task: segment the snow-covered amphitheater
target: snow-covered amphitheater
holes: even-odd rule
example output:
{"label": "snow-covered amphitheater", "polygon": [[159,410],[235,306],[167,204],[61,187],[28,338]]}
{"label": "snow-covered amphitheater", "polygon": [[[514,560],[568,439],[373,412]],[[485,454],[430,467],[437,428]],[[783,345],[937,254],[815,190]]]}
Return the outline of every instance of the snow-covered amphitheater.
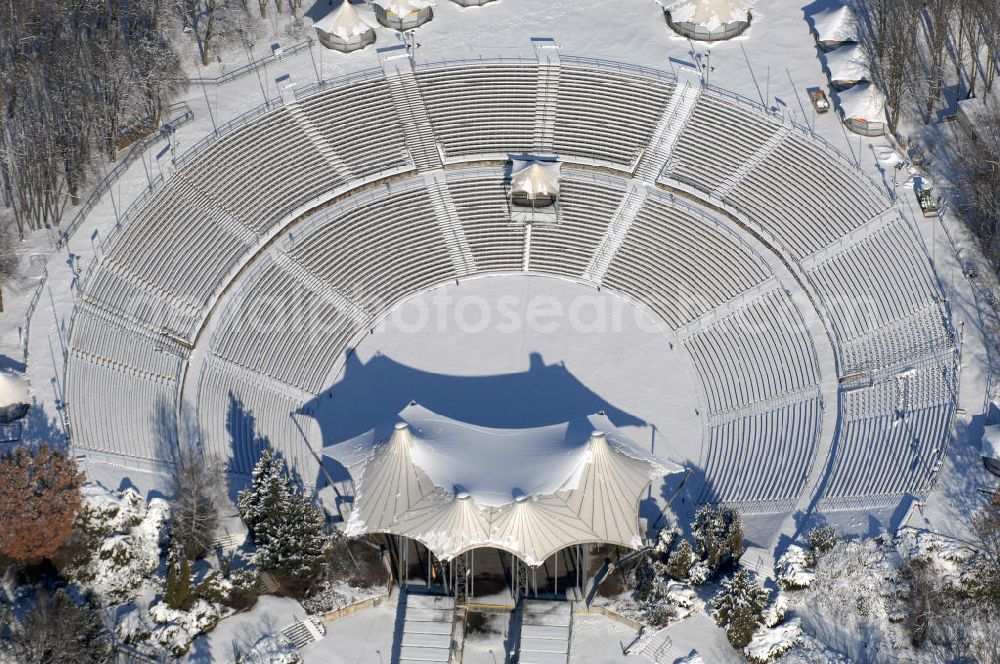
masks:
{"label": "snow-covered amphitheater", "polygon": [[[358,372],[389,362],[378,346],[412,347],[428,369],[410,371],[398,362],[384,374],[398,379],[382,418],[427,395],[407,393],[407,376],[451,373],[461,332],[434,346],[384,329],[389,314],[449,286],[457,294],[481,294],[510,288],[609,298],[655,322],[660,346],[638,346],[621,361],[657,367],[656,352],[670,357],[669,376],[606,379],[621,350],[592,345],[589,360],[572,366],[574,379],[626,413],[634,394],[653,403],[652,414],[619,421],[638,442],[666,438],[653,452],[690,470],[686,494],[691,501],[734,504],[746,515],[786,516],[807,508],[829,511],[892,509],[931,490],[950,435],[959,382],[957,336],[922,237],[881,185],[808,128],[739,95],[674,72],[575,55],[536,40],[534,57],[487,57],[416,63],[396,49],[381,53],[381,66],[294,89],[224,125],[176,158],[176,167],[150,191],[132,203],[81,277],[68,340],[64,396],[73,447],[90,458],[132,467],[156,468],[181,445],[196,444],[228,460],[232,473],[247,474],[265,441],[281,452],[305,484],[321,489],[332,481],[319,453],[327,445],[357,434],[383,388],[362,386],[341,399],[337,388]],[[511,158],[553,157],[562,164],[556,223],[528,225],[512,220],[508,195]],[[553,373],[560,358],[545,353],[539,371]],[[468,351],[476,356],[508,352],[488,345]],[[514,418],[487,426],[540,425]],[[573,343],[562,336],[552,348]]]}

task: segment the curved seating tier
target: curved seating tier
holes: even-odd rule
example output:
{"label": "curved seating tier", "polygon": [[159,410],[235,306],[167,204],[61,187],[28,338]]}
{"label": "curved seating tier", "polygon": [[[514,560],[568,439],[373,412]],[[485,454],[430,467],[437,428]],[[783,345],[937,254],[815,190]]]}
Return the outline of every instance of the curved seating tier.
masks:
{"label": "curved seating tier", "polygon": [[[659,156],[669,154],[667,175],[721,198],[763,229],[806,277],[832,327],[843,371],[864,371],[877,388],[844,392],[829,496],[845,500],[926,489],[933,475],[927,454],[944,446],[954,402],[952,340],[931,268],[910,225],[901,220],[883,225],[888,197],[850,165],[775,117],[737,106],[710,90],[673,100],[678,87],[667,75],[562,56],[561,62],[480,61],[416,66],[414,85],[391,85],[379,71],[323,86],[320,92],[271,111],[182,158],[177,171],[130,212],[104,245],[100,260],[83,283],[71,339],[65,390],[75,446],[152,459],[167,459],[168,414],[177,414],[179,376],[217,297],[223,296],[199,377],[199,416],[206,448],[233,456],[233,471],[246,473],[265,437],[299,466],[305,482],[315,482],[317,466],[299,428],[302,404],[323,389],[339,353],[394,303],[426,288],[477,273],[531,271],[596,282],[646,305],[682,338],[700,374],[706,403],[708,500],[778,505],[795,498],[814,451],[823,404],[818,395],[819,371],[814,348],[799,320],[783,289],[765,289],[773,273],[751,244],[707,208],[622,176],[660,172]],[[529,244],[524,227],[510,222],[502,168],[457,168],[458,161],[491,160],[532,150],[555,154],[565,162],[557,224],[533,226]],[[893,408],[857,415],[868,400],[881,404],[916,358],[947,375],[933,382],[926,367],[903,381],[923,405],[909,401],[898,426]],[[440,148],[448,168],[418,175],[406,143],[424,157]],[[843,303],[859,290],[874,296],[860,311]],[[921,437],[918,452],[900,428],[911,424]],[[400,121],[401,103],[424,106]],[[879,471],[860,478],[866,463]],[[633,206],[623,197],[640,190]],[[705,323],[722,306],[727,313]]]}
{"label": "curved seating tier", "polygon": [[841,433],[824,497],[829,505],[863,504],[865,499],[881,496],[919,495],[929,489],[938,463],[943,455],[943,447],[950,433],[957,387],[957,377],[952,355],[948,353],[936,361],[894,376],[889,375],[873,385],[846,392],[843,399]]}
{"label": "curved seating tier", "polygon": [[628,234],[610,264],[604,282],[608,287],[630,294],[648,306],[672,328],[676,329],[765,280],[771,275],[761,260],[741,247],[739,243],[720,228],[712,226],[683,208],[662,204],[658,198],[651,197],[637,214]]}
{"label": "curved seating tier", "polygon": [[763,411],[738,416],[711,427],[704,470],[707,480],[702,501],[732,504],[749,513],[788,510],[802,489],[818,440],[822,415],[822,401],[816,396],[784,405],[776,405]]}
{"label": "curved seating tier", "polygon": [[233,473],[250,474],[264,446],[272,446],[304,485],[315,485],[319,471],[319,461],[309,442],[317,437],[314,432],[315,424],[301,395],[290,394],[267,383],[254,373],[220,366],[211,360],[204,369],[199,386],[199,428],[203,449],[217,458],[228,460],[228,468]]}
{"label": "curved seating tier", "polygon": [[705,386],[709,414],[725,413],[744,406],[768,401],[782,395],[817,386],[820,378],[818,363],[812,341],[799,314],[785,294],[781,290],[773,291],[743,307],[736,312],[686,340],[685,345]]}
{"label": "curved seating tier", "polygon": [[553,149],[556,154],[566,154],[624,166],[632,166],[650,139],[675,85],[670,81],[627,73],[598,70],[585,66],[574,65],[567,59],[560,69],[553,139]]}
{"label": "curved seating tier", "polygon": [[538,76],[535,69],[518,64],[476,64],[469,66],[460,65],[450,68],[416,68],[415,75],[436,137],[446,157],[531,153],[534,149],[535,115],[538,96]]}
{"label": "curved seating tier", "polygon": [[705,191],[712,192],[741,164],[745,162],[783,126],[778,121],[766,121],[759,115],[709,94],[705,94],[700,99],[683,131],[679,134],[669,169],[671,176],[690,182]]}

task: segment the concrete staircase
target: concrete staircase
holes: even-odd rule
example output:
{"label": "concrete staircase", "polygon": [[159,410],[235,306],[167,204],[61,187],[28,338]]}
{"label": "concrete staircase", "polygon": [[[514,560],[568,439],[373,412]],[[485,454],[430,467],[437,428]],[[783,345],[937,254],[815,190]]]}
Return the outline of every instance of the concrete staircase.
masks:
{"label": "concrete staircase", "polygon": [[399,67],[392,72],[387,72],[387,79],[395,108],[403,129],[405,142],[418,171],[426,171],[441,168],[442,162],[432,127],[415,78],[411,69]]}
{"label": "concrete staircase", "polygon": [[436,219],[443,235],[454,268],[457,274],[462,275],[476,273],[476,265],[455,205],[449,190],[442,169],[423,174],[436,214]]}
{"label": "concrete staircase", "polygon": [[683,82],[679,81],[660,121],[654,131],[648,146],[636,168],[634,177],[648,183],[655,183],[671,156],[674,144],[694,110],[701,91],[701,84],[691,81]]}
{"label": "concrete staircase", "polygon": [[572,634],[572,603],[563,601],[533,600],[524,600],[521,607],[520,634],[518,649],[518,664],[567,664],[570,660],[570,650]]}
{"label": "concrete staircase", "polygon": [[404,664],[420,662],[432,662],[447,663],[452,661],[452,652],[455,606],[454,598],[449,597],[413,594],[407,593],[399,600],[405,603],[402,612],[403,625],[397,628],[397,635],[400,640],[398,646],[398,664]]}
{"label": "concrete staircase", "polygon": [[634,183],[629,186],[607,228],[603,237],[583,274],[583,278],[596,284],[600,285],[610,264],[625,238],[638,213],[646,199],[647,189],[645,185],[640,183]]}

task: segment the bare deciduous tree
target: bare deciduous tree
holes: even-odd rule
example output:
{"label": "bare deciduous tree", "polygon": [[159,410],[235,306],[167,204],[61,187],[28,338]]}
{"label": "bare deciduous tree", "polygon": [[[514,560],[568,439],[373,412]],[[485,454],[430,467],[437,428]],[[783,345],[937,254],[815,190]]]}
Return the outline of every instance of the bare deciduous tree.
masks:
{"label": "bare deciduous tree", "polygon": [[218,525],[218,502],[225,483],[221,465],[210,459],[206,459],[197,451],[185,450],[180,453],[174,469],[172,511],[172,538],[181,547],[185,559],[195,559],[201,557],[209,550],[215,538]]}

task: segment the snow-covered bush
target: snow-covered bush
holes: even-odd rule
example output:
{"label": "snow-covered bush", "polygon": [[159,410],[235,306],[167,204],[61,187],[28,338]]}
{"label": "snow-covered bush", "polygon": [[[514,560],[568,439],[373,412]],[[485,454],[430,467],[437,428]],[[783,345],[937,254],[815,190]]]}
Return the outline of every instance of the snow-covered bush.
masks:
{"label": "snow-covered bush", "polygon": [[211,603],[203,599],[199,599],[186,611],[172,609],[166,603],[160,602],[151,607],[148,612],[149,619],[156,626],[152,632],[153,639],[160,645],[167,648],[176,658],[186,653],[194,639],[201,634],[209,632],[217,625],[220,619],[231,612],[222,607]]}
{"label": "snow-covered bush", "polygon": [[776,563],[776,581],[783,590],[794,590],[808,588],[815,578],[815,574],[810,568],[808,552],[796,545],[791,545]]}
{"label": "snow-covered bush", "polygon": [[809,551],[807,555],[807,559],[810,567],[814,567],[818,559],[821,555],[834,547],[838,541],[838,537],[836,531],[831,525],[826,527],[814,528],[809,531],[806,538],[809,546]]}
{"label": "snow-covered bush", "polygon": [[802,629],[800,620],[796,619],[776,627],[771,628],[763,627],[754,632],[748,644],[744,647],[743,652],[747,659],[753,664],[765,664],[776,659],[789,651],[801,642]]}
{"label": "snow-covered bush", "polygon": [[300,655],[290,643],[283,636],[266,636],[258,641],[248,653],[238,655],[238,664],[300,664],[302,660]]}
{"label": "snow-covered bush", "polygon": [[162,548],[168,531],[170,512],[168,502],[156,497],[147,504],[139,493],[130,488],[122,492],[111,492],[91,483],[83,488],[84,504],[75,527],[88,540],[79,557],[68,565],[65,571],[67,577],[92,589],[104,604],[127,602],[135,598],[139,588],[146,582],[159,566]]}
{"label": "snow-covered bush", "polygon": [[778,594],[764,612],[763,619],[763,625],[766,627],[775,627],[784,619],[789,607],[789,603],[786,595],[782,593]]}
{"label": "snow-covered bush", "polygon": [[711,576],[712,572],[706,561],[698,561],[689,568],[689,577],[688,579],[691,584],[696,586],[704,584]]}

